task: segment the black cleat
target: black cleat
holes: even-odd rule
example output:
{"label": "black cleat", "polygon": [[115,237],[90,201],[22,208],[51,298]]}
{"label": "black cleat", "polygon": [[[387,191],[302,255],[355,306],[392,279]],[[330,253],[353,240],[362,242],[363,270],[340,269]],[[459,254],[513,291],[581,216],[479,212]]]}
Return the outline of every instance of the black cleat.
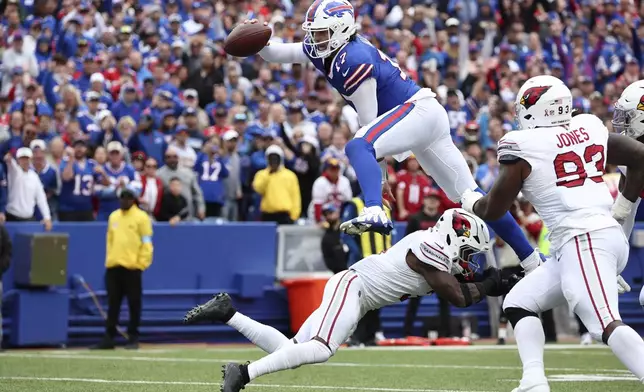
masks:
{"label": "black cleat", "polygon": [[213,321],[226,322],[233,316],[236,311],[233,306],[230,296],[226,293],[219,293],[203,305],[199,305],[188,312],[184,317],[183,322],[186,324],[193,324],[205,321]]}
{"label": "black cleat", "polygon": [[223,381],[222,385],[220,389],[221,392],[238,392],[243,389],[245,389],[246,382],[244,380],[244,372],[243,365],[235,363],[228,363],[222,367]]}

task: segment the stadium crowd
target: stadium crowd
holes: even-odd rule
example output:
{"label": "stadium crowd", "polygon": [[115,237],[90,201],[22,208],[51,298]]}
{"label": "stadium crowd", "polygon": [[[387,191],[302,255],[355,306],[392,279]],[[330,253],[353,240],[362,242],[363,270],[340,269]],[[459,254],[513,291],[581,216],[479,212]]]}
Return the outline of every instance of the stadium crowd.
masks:
{"label": "stadium crowd", "polygon": [[[258,56],[242,59],[228,57],[223,50],[223,40],[236,24],[252,17],[270,23],[274,40],[290,42],[304,38],[300,27],[311,1],[285,0],[7,0],[1,5],[2,83],[0,90],[0,155],[12,154],[32,166],[41,179],[53,220],[73,221],[105,220],[118,206],[117,191],[131,181],[141,182],[139,205],[158,220],[174,223],[190,219],[271,220],[286,223],[304,219],[320,222],[324,205],[345,203],[360,192],[343,148],[359,128],[357,115],[311,66],[268,64]],[[562,79],[572,88],[577,113],[590,112],[603,118],[609,130],[612,106],[624,87],[641,77],[644,7],[630,0],[353,0],[361,34],[398,63],[402,73],[437,92],[448,112],[453,140],[462,150],[479,185],[487,191],[497,175],[496,142],[514,127],[512,103],[521,84],[532,76],[549,73]],[[425,196],[440,200],[440,211],[453,206],[412,157],[401,163],[391,160],[389,180],[397,200],[393,205],[397,220],[404,220],[422,210]],[[12,198],[4,180],[0,197],[0,221],[40,219],[49,216],[37,210],[33,218],[11,204],[22,196],[21,190]]]}

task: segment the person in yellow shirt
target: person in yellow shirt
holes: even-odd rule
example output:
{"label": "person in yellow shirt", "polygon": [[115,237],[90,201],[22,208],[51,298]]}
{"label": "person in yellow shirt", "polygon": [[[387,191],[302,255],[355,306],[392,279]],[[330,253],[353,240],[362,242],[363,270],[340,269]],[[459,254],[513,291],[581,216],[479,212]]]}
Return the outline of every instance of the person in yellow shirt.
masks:
{"label": "person in yellow shirt", "polygon": [[262,198],[260,208],[262,221],[269,221],[276,222],[280,224],[291,224],[300,217],[301,211],[301,195],[297,176],[283,165],[284,157],[284,152],[278,145],[272,145],[267,148],[265,153],[268,163],[268,167],[257,172],[252,183],[253,188]]}
{"label": "person in yellow shirt", "polygon": [[119,192],[120,208],[112,213],[109,217],[107,233],[105,282],[108,299],[108,313],[106,325],[106,333],[102,341],[94,349],[111,349],[115,347],[114,341],[117,331],[118,320],[123,297],[127,297],[129,310],[128,341],[126,348],[134,349],[138,348],[139,327],[141,314],[142,292],[142,272],[148,268],[152,262],[153,253],[151,220],[145,212],[139,209],[135,202],[140,191],[129,184]]}

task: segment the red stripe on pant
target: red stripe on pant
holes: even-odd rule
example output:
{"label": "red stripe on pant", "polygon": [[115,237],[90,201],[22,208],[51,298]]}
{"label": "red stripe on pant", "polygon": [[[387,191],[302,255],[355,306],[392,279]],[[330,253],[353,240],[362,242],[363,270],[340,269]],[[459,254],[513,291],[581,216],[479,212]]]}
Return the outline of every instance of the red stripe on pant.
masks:
{"label": "red stripe on pant", "polygon": [[334,327],[341,312],[345,303],[351,284],[357,277],[357,275],[354,275],[348,282],[347,286],[346,287],[343,299],[331,326],[328,336],[326,340],[327,344],[329,344],[330,340]]}
{"label": "red stripe on pant", "polygon": [[605,293],[605,290],[603,286],[603,282],[602,282],[594,253],[592,247],[592,242],[589,233],[586,233],[587,238],[589,243],[589,247],[594,266],[597,278],[598,279],[604,300],[610,316],[611,318],[611,322],[615,320],[615,317],[614,317]]}
{"label": "red stripe on pant", "polygon": [[330,302],[325,313],[319,328],[317,335],[319,335],[321,331],[322,327],[332,305],[338,290],[339,286],[346,275],[351,270],[347,270],[342,276],[339,280],[337,284]]}
{"label": "red stripe on pant", "polygon": [[390,125],[393,122],[399,119],[413,103],[409,102],[401,106],[397,110],[392,113],[381,122],[375,125],[375,127],[368,131],[367,135],[365,135],[365,140],[371,143],[376,136],[384,129]]}
{"label": "red stripe on pant", "polygon": [[593,307],[603,329],[605,329],[604,323],[602,318],[597,307],[590,289],[587,277],[584,268],[583,263],[581,257],[581,253],[580,251],[578,237],[575,237],[575,241],[578,258],[583,278]]}

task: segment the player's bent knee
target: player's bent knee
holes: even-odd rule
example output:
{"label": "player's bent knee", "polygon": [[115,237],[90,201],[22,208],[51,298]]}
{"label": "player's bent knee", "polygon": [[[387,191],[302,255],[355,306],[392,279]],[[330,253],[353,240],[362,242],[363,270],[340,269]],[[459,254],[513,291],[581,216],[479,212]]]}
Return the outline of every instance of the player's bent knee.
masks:
{"label": "player's bent knee", "polygon": [[539,317],[536,313],[520,308],[514,307],[508,307],[503,310],[507,319],[514,328],[518,322],[522,319],[526,317]]}
{"label": "player's bent knee", "polygon": [[328,361],[335,353],[337,350],[337,348],[333,349],[332,346],[323,339],[317,336],[316,336],[311,339],[310,343],[315,345],[315,363],[320,363]]}
{"label": "player's bent knee", "polygon": [[375,151],[374,146],[363,138],[354,138],[346,144],[345,148],[345,152],[350,160],[351,159],[361,152],[366,152],[371,154],[375,156]]}
{"label": "player's bent knee", "polygon": [[614,320],[606,326],[606,327],[601,335],[601,339],[603,343],[608,344],[608,340],[615,329],[620,326],[625,325],[621,320]]}

